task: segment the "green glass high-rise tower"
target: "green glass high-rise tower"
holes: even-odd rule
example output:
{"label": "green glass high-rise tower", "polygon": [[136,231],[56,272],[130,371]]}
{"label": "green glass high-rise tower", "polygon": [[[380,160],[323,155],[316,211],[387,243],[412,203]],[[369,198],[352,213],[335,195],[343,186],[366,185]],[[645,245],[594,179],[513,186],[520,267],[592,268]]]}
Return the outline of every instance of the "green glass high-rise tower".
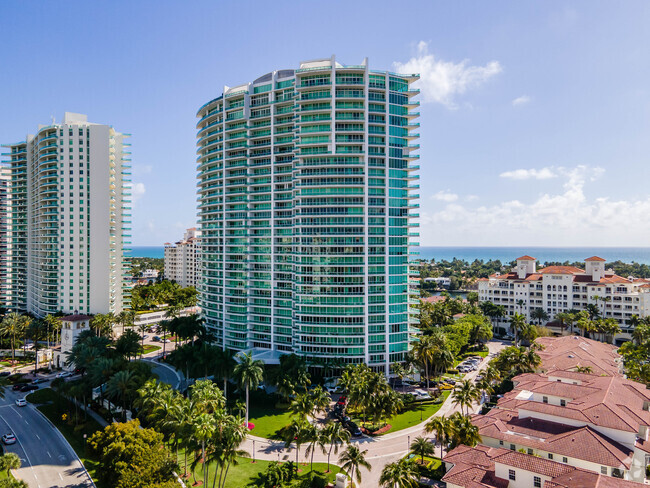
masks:
{"label": "green glass high-rise tower", "polygon": [[203,235],[199,288],[201,305],[207,324],[223,347],[236,350],[252,350],[259,358],[273,363],[280,354],[294,352],[314,364],[364,363],[387,372],[390,363],[402,360],[408,350],[414,289],[410,282],[408,260],[414,237],[417,179],[416,111],[418,91],[409,87],[419,76],[369,70],[367,61],[355,66],[343,66],[331,58],[300,63],[300,69],[273,71],[248,84],[224,88],[223,94],[202,106],[197,113],[199,221]]}

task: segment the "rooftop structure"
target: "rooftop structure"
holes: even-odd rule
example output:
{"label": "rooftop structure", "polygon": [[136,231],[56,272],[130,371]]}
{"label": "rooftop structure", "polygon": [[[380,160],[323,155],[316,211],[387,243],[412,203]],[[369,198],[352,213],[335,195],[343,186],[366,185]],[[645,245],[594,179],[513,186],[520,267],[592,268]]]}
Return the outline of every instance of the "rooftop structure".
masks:
{"label": "rooftop structure", "polygon": [[534,341],[543,347],[538,353],[542,361],[540,370],[546,372],[558,370],[574,370],[580,368],[589,368],[593,374],[600,376],[604,375],[611,376],[622,375],[622,359],[617,352],[615,346],[579,336],[564,336],[560,337],[539,337]]}

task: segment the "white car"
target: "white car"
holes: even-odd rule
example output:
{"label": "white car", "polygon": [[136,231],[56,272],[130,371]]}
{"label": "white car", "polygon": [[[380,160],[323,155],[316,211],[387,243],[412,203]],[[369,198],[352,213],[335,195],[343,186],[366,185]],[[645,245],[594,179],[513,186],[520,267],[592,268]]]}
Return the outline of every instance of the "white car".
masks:
{"label": "white car", "polygon": [[25,398],[20,398],[15,400],[15,404],[19,407],[23,407],[27,405],[27,402]]}
{"label": "white car", "polygon": [[56,378],[67,378],[73,376],[73,373],[71,372],[61,372],[56,374]]}
{"label": "white car", "polygon": [[424,390],[418,389],[413,392],[413,393],[417,399],[428,399],[432,397],[427,393]]}
{"label": "white car", "polygon": [[6,445],[10,445],[16,443],[17,439],[13,433],[8,433],[2,436],[2,442]]}

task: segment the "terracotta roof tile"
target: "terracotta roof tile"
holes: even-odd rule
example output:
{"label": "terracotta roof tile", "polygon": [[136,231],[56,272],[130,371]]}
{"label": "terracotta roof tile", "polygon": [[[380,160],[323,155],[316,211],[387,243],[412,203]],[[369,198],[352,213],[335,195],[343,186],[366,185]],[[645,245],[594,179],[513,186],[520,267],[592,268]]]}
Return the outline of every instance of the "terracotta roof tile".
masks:
{"label": "terracotta roof tile", "polygon": [[591,256],[593,257],[586,258],[585,261],[588,262],[595,262],[593,261],[601,262],[605,262],[606,260],[597,256]]}

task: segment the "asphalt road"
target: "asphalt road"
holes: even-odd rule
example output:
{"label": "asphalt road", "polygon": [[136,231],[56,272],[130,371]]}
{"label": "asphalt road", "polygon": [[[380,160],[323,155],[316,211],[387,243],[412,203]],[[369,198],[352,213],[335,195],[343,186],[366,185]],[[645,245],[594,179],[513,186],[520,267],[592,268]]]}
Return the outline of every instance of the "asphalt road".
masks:
{"label": "asphalt road", "polygon": [[0,400],[0,435],[10,432],[14,433],[17,438],[17,443],[4,447],[7,452],[15,452],[21,459],[23,467],[14,471],[14,475],[28,484],[30,488],[54,488],[93,487],[94,485],[74,451],[59,431],[32,405],[21,407],[15,406],[15,399],[25,397],[25,393],[13,391],[8,387],[5,391],[5,398]]}

